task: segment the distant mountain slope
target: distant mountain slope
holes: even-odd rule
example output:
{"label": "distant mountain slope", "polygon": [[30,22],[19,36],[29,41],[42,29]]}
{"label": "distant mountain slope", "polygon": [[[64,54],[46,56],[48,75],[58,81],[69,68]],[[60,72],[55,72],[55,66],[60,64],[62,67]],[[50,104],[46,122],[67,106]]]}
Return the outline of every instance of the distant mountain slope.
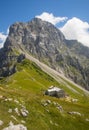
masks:
{"label": "distant mountain slope", "polygon": [[[66,77],[67,77],[71,79],[76,83],[80,84],[80,85],[88,90],[89,90],[89,54],[89,48],[87,47],[85,47],[80,43],[76,41],[70,40],[66,40],[64,36],[60,30],[59,30],[54,26],[50,23],[40,20],[42,19],[34,18],[31,22],[25,23],[16,23],[11,26],[10,29],[9,35],[4,45],[4,47],[0,52],[0,58],[1,64],[0,68],[1,70],[1,76],[5,76],[2,74],[6,73],[6,75],[9,75],[16,71],[15,66],[15,65],[18,60],[19,55],[20,57],[20,52],[21,48],[24,48],[28,53],[46,64],[59,72],[64,73]],[[9,71],[7,73],[6,71],[8,67]],[[10,57],[10,61],[9,59]],[[13,59],[14,57],[14,61]],[[2,71],[3,69],[3,73]]]}
{"label": "distant mountain slope", "polygon": [[89,48],[83,45],[76,40],[66,40],[65,42],[67,46],[70,50],[76,54],[76,52],[79,56],[80,55],[87,57],[89,60]]}

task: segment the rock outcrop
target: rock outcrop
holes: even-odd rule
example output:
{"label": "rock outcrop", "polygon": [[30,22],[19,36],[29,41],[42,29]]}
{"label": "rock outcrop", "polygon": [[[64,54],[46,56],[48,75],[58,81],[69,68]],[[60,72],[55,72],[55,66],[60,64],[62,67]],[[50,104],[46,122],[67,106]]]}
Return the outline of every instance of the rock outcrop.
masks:
{"label": "rock outcrop", "polygon": [[27,129],[24,125],[20,124],[15,125],[11,122],[10,121],[9,127],[2,129],[5,130],[27,130]]}

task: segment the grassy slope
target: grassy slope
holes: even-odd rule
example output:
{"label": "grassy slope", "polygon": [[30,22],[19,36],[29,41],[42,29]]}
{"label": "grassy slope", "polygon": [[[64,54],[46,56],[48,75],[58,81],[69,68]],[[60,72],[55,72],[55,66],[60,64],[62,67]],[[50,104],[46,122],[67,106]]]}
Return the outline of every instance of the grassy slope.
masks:
{"label": "grassy slope", "polygon": [[[74,88],[80,93],[76,93],[67,88],[66,85],[61,84],[57,83],[54,79],[45,73],[34,63],[27,60],[24,60],[22,63],[17,65],[17,73],[1,81],[0,90],[0,95],[3,95],[4,98],[0,98],[0,120],[4,120],[4,125],[0,126],[0,129],[7,126],[10,121],[12,121],[16,124],[21,123],[22,120],[26,121],[25,126],[27,126],[28,130],[43,130],[41,129],[48,130],[81,130],[89,130],[89,122],[85,119],[88,118],[89,120],[89,97],[84,94],[82,90],[79,89],[75,86],[71,84],[71,85]],[[60,87],[64,89],[69,96],[69,100],[63,99],[58,99],[53,97],[45,96],[44,94],[44,90],[46,90],[50,85],[55,85]],[[14,109],[16,108],[21,109],[21,105],[27,106],[26,107],[29,112],[28,116],[27,117],[19,116],[15,113]],[[81,116],[67,114],[71,111],[75,111],[79,112],[83,115]],[[58,104],[59,104],[63,107],[63,111],[58,110],[57,105]],[[72,97],[78,99],[78,102],[74,103],[75,102],[70,101]],[[48,99],[52,102],[46,106],[44,106],[44,105]],[[10,107],[14,111],[11,113],[7,113]],[[11,101],[5,101],[6,98],[10,98],[13,100]],[[19,100],[19,103],[15,102],[15,100]],[[16,119],[16,120],[12,118],[12,114]],[[70,84],[70,83],[67,82],[67,84]]]}

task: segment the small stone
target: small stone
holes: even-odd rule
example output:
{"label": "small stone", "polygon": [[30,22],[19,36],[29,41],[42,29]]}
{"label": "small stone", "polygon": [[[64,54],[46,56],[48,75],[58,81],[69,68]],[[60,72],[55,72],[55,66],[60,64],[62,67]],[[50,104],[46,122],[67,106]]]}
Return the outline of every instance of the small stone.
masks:
{"label": "small stone", "polygon": [[50,119],[50,124],[54,125],[53,124],[52,119],[51,121]]}
{"label": "small stone", "polygon": [[7,102],[9,100],[7,98],[3,101]]}
{"label": "small stone", "polygon": [[19,104],[19,101],[16,99],[13,101],[18,104]]}
{"label": "small stone", "polygon": [[11,113],[12,113],[12,109],[9,109],[8,112]]}
{"label": "small stone", "polygon": [[73,103],[74,102],[78,102],[78,99],[73,99],[75,98],[71,99]]}
{"label": "small stone", "polygon": [[23,120],[21,120],[21,123],[25,124],[26,122]]}
{"label": "small stone", "polygon": [[45,103],[44,102],[43,106],[47,106],[49,104]]}
{"label": "small stone", "polygon": [[55,126],[58,126],[57,122],[56,124],[55,122]]}
{"label": "small stone", "polygon": [[49,104],[51,104],[51,101],[49,100],[45,101]]}
{"label": "small stone", "polygon": [[8,101],[12,101],[13,99],[12,98],[8,98]]}
{"label": "small stone", "polygon": [[15,116],[11,115],[11,119],[12,117],[15,121],[19,122],[18,121]]}
{"label": "small stone", "polygon": [[20,116],[20,114],[18,108],[16,108],[14,109],[18,116]]}
{"label": "small stone", "polygon": [[50,110],[46,109],[47,112],[50,112],[48,111]]}
{"label": "small stone", "polygon": [[44,106],[47,106],[49,104],[44,100],[42,102],[41,100],[41,104]]}
{"label": "small stone", "polygon": [[22,116],[27,117],[29,113],[28,110],[27,110],[24,108],[23,108],[19,111],[21,111]]}
{"label": "small stone", "polygon": [[3,97],[4,96],[0,95],[0,99],[3,99]]}
{"label": "small stone", "polygon": [[62,113],[63,109],[62,106],[57,106],[57,109],[61,111]]}
{"label": "small stone", "polygon": [[62,106],[58,103],[56,103],[56,105],[57,107]]}
{"label": "small stone", "polygon": [[86,117],[86,121],[89,122],[89,119],[87,118]]}
{"label": "small stone", "polygon": [[0,125],[1,127],[4,123],[1,119],[0,121]]}
{"label": "small stone", "polygon": [[81,113],[73,111],[72,112],[68,112],[68,114],[81,116]]}
{"label": "small stone", "polygon": [[53,102],[53,105],[56,106],[58,104],[55,102]]}

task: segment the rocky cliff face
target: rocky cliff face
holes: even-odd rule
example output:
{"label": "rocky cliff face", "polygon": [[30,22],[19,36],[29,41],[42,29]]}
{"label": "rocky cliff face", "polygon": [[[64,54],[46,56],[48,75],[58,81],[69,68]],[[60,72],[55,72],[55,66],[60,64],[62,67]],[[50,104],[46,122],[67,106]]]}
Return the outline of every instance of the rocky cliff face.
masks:
{"label": "rocky cliff face", "polygon": [[[16,69],[15,65],[18,60],[18,57],[22,57],[20,56],[20,52],[21,48],[24,48],[27,52],[48,65],[58,71],[60,71],[65,74],[68,78],[70,78],[75,82],[79,84],[89,90],[89,80],[88,82],[89,76],[89,48],[85,47],[80,43],[74,40],[66,40],[64,36],[61,32],[60,30],[59,30],[50,23],[46,22],[43,21],[37,18],[34,18],[31,22],[25,23],[16,23],[11,26],[10,29],[9,35],[4,45],[4,48],[0,50],[0,61],[1,63],[0,68],[1,72],[0,75],[2,76],[11,74],[16,71]],[[8,69],[8,73],[7,71]]]}

